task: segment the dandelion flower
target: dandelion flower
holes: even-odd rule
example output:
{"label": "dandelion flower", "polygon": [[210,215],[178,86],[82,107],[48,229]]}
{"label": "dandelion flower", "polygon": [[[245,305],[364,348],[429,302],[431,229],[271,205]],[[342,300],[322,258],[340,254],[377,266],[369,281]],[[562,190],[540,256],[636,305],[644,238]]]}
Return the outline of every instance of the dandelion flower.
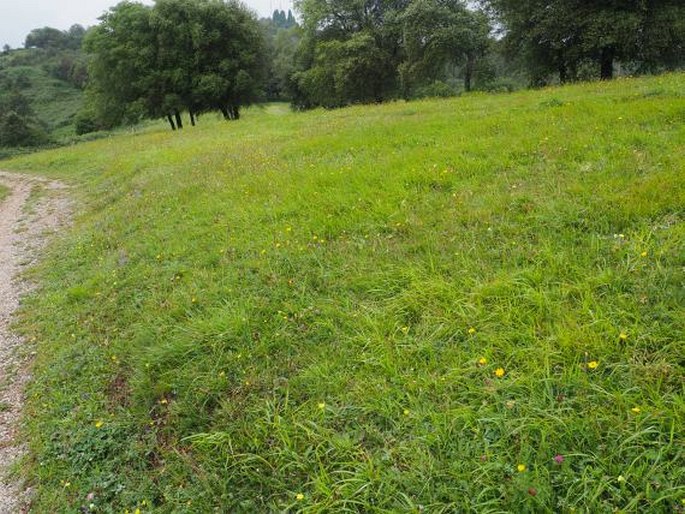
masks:
{"label": "dandelion flower", "polygon": [[647,251],[643,251],[640,255],[642,256],[640,257],[644,257],[643,258],[647,256]]}
{"label": "dandelion flower", "polygon": [[97,420],[99,421],[96,421],[95,426],[97,428],[101,428],[104,424],[105,423],[101,420]]}
{"label": "dandelion flower", "polygon": [[626,333],[622,332],[619,334],[619,338],[622,342],[623,341],[627,340],[628,336]]}
{"label": "dandelion flower", "polygon": [[468,332],[470,335],[475,334],[476,330],[474,327],[470,327],[468,330]]}
{"label": "dandelion flower", "polygon": [[323,410],[324,409],[326,405],[325,402],[319,402],[318,405],[317,405],[320,410]]}
{"label": "dandelion flower", "polygon": [[404,409],[403,412],[404,415],[407,416],[411,413],[410,412],[409,409]]}
{"label": "dandelion flower", "polygon": [[303,500],[305,496],[304,495],[303,493],[297,493],[296,498],[296,500],[301,501]]}
{"label": "dandelion flower", "polygon": [[595,360],[588,362],[587,366],[588,366],[589,369],[595,369],[599,366],[599,362]]}
{"label": "dandelion flower", "polygon": [[478,362],[479,365],[483,365],[487,364],[487,359],[485,357],[481,357]]}
{"label": "dandelion flower", "polygon": [[527,468],[525,464],[518,464],[517,467],[517,471],[520,472],[525,472]]}
{"label": "dandelion flower", "polygon": [[500,378],[504,376],[505,372],[505,370],[504,369],[500,367],[501,368],[497,368],[494,373],[496,377]]}
{"label": "dandelion flower", "polygon": [[642,411],[641,410],[639,406],[634,406],[636,407],[631,408],[631,412],[636,413],[634,414],[638,414]]}

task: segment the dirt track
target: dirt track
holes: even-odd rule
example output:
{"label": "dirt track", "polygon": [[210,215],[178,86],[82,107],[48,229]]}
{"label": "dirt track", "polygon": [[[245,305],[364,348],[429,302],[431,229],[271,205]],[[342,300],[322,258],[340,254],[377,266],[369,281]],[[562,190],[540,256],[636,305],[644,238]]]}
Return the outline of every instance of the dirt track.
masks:
{"label": "dirt track", "polygon": [[42,247],[48,235],[55,232],[66,223],[70,209],[65,187],[60,183],[30,176],[0,172],[0,184],[11,188],[12,194],[0,202],[0,514],[13,514],[25,511],[28,499],[28,493],[19,481],[7,476],[7,472],[12,465],[23,453],[24,447],[17,437],[17,429],[22,410],[24,386],[29,379],[27,361],[18,350],[24,341],[10,330],[13,315],[19,305],[20,298],[31,286],[20,279],[21,272],[38,258]]}

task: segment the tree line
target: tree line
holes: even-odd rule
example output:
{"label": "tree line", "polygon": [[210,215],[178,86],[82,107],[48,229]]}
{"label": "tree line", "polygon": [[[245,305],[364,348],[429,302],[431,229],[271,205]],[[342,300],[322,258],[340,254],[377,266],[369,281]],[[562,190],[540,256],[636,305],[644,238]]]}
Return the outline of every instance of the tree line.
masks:
{"label": "tree line", "polygon": [[[105,13],[97,25],[87,30],[77,25],[65,32],[47,27],[30,32],[24,46],[54,55],[51,74],[86,90],[86,104],[75,122],[79,133],[135,123],[144,118],[165,118],[174,131],[184,126],[184,115],[193,126],[200,115],[216,110],[227,120],[239,119],[243,107],[262,100],[290,101],[295,108],[338,107],[352,104],[432,96],[447,96],[474,89],[498,90],[590,79],[610,79],[616,74],[654,73],[685,66],[685,1],[673,0],[296,0],[297,20],[291,11],[275,10],[270,18],[260,19],[238,0],[156,0],[153,6],[125,0]],[[13,101],[8,95],[0,106],[18,102],[16,93]]]}

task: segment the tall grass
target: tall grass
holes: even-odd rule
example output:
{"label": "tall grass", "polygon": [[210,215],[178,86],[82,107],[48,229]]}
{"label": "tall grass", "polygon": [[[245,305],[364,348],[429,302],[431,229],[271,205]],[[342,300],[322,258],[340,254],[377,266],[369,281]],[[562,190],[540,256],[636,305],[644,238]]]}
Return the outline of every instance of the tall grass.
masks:
{"label": "tall grass", "polygon": [[26,467],[36,486],[34,511],[155,512],[574,512],[670,512],[685,508],[683,425],[685,133],[684,74],[516,93],[294,114],[280,109],[250,110],[239,123],[223,123],[206,115],[197,128],[174,133],[161,128],[3,162],[5,168],[42,173],[74,183],[81,208],[73,227],[55,244],[36,275],[43,287],[25,305],[22,326],[37,350],[26,421],[32,456]]}

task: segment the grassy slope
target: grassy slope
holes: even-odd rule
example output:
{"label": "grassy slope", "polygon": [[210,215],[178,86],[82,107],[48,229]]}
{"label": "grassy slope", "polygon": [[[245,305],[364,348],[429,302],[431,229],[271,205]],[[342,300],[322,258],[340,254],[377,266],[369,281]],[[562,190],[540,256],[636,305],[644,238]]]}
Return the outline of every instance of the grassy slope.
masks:
{"label": "grassy slope", "polygon": [[71,511],[92,502],[98,511],[245,512],[272,510],[398,512],[427,508],[429,512],[526,510],[671,511],[685,499],[683,447],[683,281],[685,181],[685,78],[684,74],[519,93],[298,114],[251,110],[240,123],[227,124],[204,117],[200,126],[177,134],[161,129],[33,155],[2,164],[5,168],[43,172],[75,183],[82,208],[72,231],[54,248],[38,274],[44,289],[26,305],[25,330],[36,340],[37,354],[27,419],[34,458],[30,470],[38,485],[35,512]]}
{"label": "grassy slope", "polygon": [[75,134],[74,128],[75,116],[83,104],[83,92],[69,83],[52,77],[45,68],[56,58],[36,50],[13,50],[8,56],[0,55],[0,72],[4,76],[11,78],[22,76],[28,78],[29,86],[20,91],[30,100],[30,104],[37,117],[42,123],[53,139],[60,141],[64,139],[73,138]]}

